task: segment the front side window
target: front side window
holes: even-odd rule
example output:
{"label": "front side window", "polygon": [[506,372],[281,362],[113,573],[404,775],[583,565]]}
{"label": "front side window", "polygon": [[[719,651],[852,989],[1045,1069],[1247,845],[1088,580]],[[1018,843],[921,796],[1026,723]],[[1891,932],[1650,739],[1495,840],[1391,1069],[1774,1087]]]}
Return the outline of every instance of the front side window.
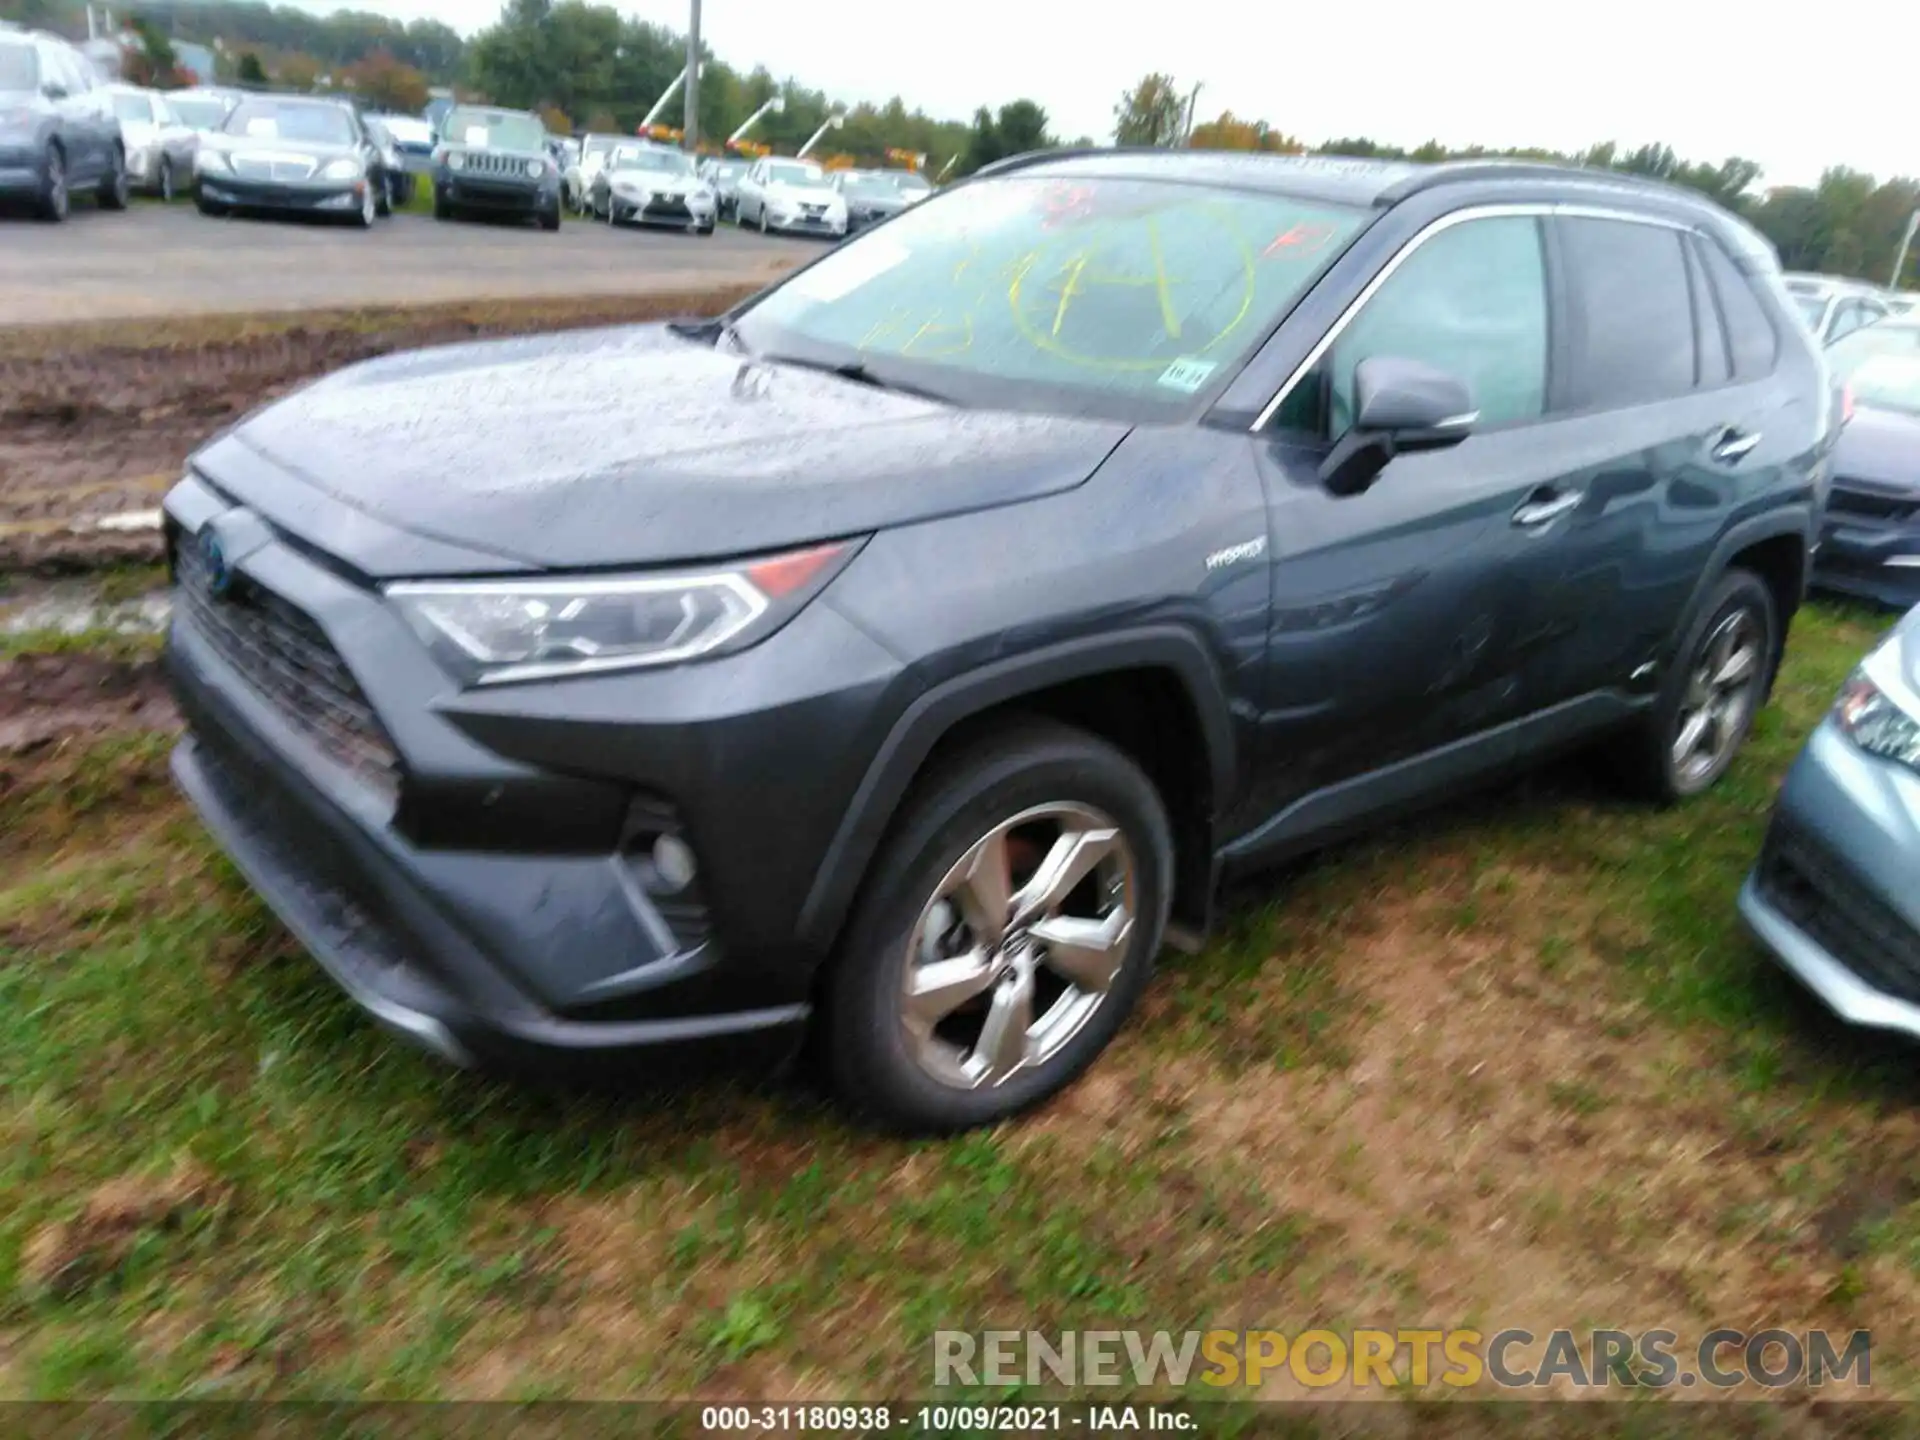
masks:
{"label": "front side window", "polygon": [[1283,425],[1337,440],[1352,425],[1355,372],[1361,361],[1375,356],[1418,360],[1445,372],[1467,385],[1482,428],[1537,419],[1544,413],[1547,381],[1548,313],[1540,224],[1532,217],[1493,217],[1456,224],[1435,232],[1409,252],[1340,335],[1316,370],[1299,385],[1283,413]]}
{"label": "front side window", "polygon": [[1600,410],[1632,406],[1691,393],[1698,374],[1693,317],[1681,232],[1666,226],[1625,220],[1568,218],[1556,222],[1569,265],[1573,310],[1568,404],[1574,410]]}
{"label": "front side window", "polygon": [[1367,212],[1268,193],[1119,178],[1060,179],[1015,175],[970,184],[912,207],[883,228],[842,245],[754,305],[739,320],[740,335],[755,351],[797,354],[820,363],[870,362],[871,369],[959,401],[1142,419],[1186,413],[1199,395],[1226,381],[1365,220]]}

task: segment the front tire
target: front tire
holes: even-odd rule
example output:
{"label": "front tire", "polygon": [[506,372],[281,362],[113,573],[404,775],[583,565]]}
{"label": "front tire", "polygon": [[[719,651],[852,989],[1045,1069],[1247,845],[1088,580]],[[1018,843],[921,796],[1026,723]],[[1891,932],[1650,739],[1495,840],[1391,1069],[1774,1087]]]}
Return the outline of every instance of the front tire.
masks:
{"label": "front tire", "polygon": [[379,212],[379,203],[375,193],[375,187],[368,182],[363,189],[359,210],[355,217],[355,224],[364,230],[371,230],[375,225]]}
{"label": "front tire", "polygon": [[451,221],[454,217],[454,211],[452,206],[446,199],[441,191],[436,187],[434,194],[432,211],[434,219],[438,221]]}
{"label": "front tire", "polygon": [[64,152],[56,145],[50,145],[44,165],[38,210],[40,217],[50,222],[58,223],[66,220],[70,212],[70,193],[68,188]]}
{"label": "front tire", "polygon": [[760,235],[765,236],[771,234],[767,208],[763,204],[758,215],[758,227]]}
{"label": "front tire", "polygon": [[1706,791],[1723,776],[1736,757],[1770,691],[1780,648],[1779,624],[1772,594],[1760,577],[1745,569],[1732,569],[1712,587],[1685,634],[1651,711],[1616,745],[1611,760],[1626,786],[1658,804],[1671,804]]}
{"label": "front tire", "polygon": [[157,189],[159,197],[163,203],[171,203],[175,197],[173,167],[170,158],[164,156],[160,160],[158,170]]}
{"label": "front tire", "polygon": [[558,201],[551,208],[542,210],[538,213],[538,222],[541,230],[550,233],[559,232],[562,219]]}
{"label": "front tire", "polygon": [[1096,737],[1047,721],[1021,723],[967,750],[919,783],[873,864],[844,947],[827,979],[821,1040],[834,1086],[843,1101],[887,1129],[916,1133],[950,1132],[999,1121],[1045,1100],[1071,1082],[1107,1047],[1146,984],[1167,918],[1173,875],[1172,829],[1152,783],[1126,755]]}

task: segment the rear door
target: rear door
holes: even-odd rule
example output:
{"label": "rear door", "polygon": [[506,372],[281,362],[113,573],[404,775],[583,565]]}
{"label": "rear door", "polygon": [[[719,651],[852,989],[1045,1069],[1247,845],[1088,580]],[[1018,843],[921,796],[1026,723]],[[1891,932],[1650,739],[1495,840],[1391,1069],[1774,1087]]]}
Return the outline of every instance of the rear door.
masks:
{"label": "rear door", "polygon": [[1527,582],[1539,598],[1539,632],[1528,641],[1527,692],[1533,709],[1604,691],[1633,692],[1655,688],[1662,655],[1676,634],[1717,541],[1742,499],[1768,486],[1789,441],[1771,407],[1778,338],[1747,283],[1718,241],[1671,220],[1625,213],[1562,213],[1552,220],[1556,251],[1563,259],[1569,362],[1555,390],[1570,481],[1585,493],[1554,553],[1534,558]]}

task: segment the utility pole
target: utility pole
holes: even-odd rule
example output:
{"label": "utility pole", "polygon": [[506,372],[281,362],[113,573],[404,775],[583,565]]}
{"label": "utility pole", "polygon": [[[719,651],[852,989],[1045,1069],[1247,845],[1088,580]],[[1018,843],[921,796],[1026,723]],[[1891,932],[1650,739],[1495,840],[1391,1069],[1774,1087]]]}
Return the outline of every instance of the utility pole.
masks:
{"label": "utility pole", "polygon": [[695,152],[698,142],[698,100],[699,84],[701,0],[690,0],[690,18],[687,39],[684,97],[683,144],[686,151]]}
{"label": "utility pole", "polygon": [[1915,212],[1910,217],[1897,253],[1889,283],[1888,289],[1898,290],[1908,253],[1916,234],[1916,230],[1920,230],[1920,208],[1916,208]]}
{"label": "utility pole", "polygon": [[1184,130],[1181,141],[1182,147],[1190,146],[1192,133],[1194,126],[1198,95],[1203,85],[1198,82],[1194,85],[1187,104]]}

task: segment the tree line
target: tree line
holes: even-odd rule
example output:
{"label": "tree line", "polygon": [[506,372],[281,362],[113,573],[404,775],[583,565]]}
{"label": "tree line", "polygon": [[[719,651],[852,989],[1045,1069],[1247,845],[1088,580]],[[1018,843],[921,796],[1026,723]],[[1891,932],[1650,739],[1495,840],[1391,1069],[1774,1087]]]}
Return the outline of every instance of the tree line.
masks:
{"label": "tree line", "polygon": [[[1259,120],[1245,120],[1225,111],[1213,120],[1196,123],[1173,77],[1157,73],[1146,76],[1123,94],[1114,109],[1116,143],[1154,146],[1186,144],[1196,148],[1303,153],[1424,162],[1477,158],[1525,158],[1637,175],[1694,189],[1749,221],[1776,246],[1785,269],[1858,277],[1876,284],[1887,284],[1907,228],[1920,205],[1920,180],[1904,176],[1884,180],[1843,166],[1827,168],[1815,185],[1762,188],[1763,168],[1758,162],[1735,156],[1714,164],[1681,160],[1669,145],[1652,144],[1624,151],[1610,141],[1573,153],[1534,148],[1446,147],[1433,139],[1411,150],[1361,137],[1338,137],[1310,147]],[[1920,242],[1908,250],[1899,284],[1920,290]]]}
{"label": "tree line", "polygon": [[[686,58],[684,36],[588,0],[508,0],[497,21],[468,41],[440,21],[407,22],[347,9],[324,15],[258,0],[134,0],[114,8],[118,19],[138,22],[142,70],[164,79],[171,41],[214,42],[222,79],[347,91],[385,109],[417,113],[432,86],[450,87],[463,96],[541,112],[554,130],[631,133],[679,73]],[[1814,186],[1761,188],[1762,166],[1739,156],[1713,164],[1682,160],[1665,144],[1622,150],[1608,142],[1572,154],[1536,148],[1450,148],[1433,141],[1408,149],[1362,137],[1337,137],[1311,145],[1264,121],[1222,112],[1204,121],[1192,114],[1198,94],[1155,72],[1128,89],[1113,108],[1116,143],[1431,161],[1492,156],[1540,159],[1646,176],[1695,189],[1747,218],[1777,246],[1785,266],[1886,282],[1908,221],[1920,204],[1920,182],[1903,176],[1884,180],[1841,166],[1828,169]],[[924,154],[929,173],[962,176],[1009,155],[1059,145],[1044,107],[1028,97],[978,109],[970,121],[932,117],[897,96],[884,103],[839,107],[826,93],[759,67],[743,73],[708,52],[703,55],[698,102],[701,137],[713,149],[773,98],[781,103],[761,116],[746,139],[780,153],[794,153],[835,114],[842,119],[813,152],[872,164]],[[0,17],[77,36],[85,34],[83,0],[0,0]],[[1920,244],[1909,255],[1902,283],[1920,288]],[[676,95],[657,120],[678,126],[683,106]]]}

